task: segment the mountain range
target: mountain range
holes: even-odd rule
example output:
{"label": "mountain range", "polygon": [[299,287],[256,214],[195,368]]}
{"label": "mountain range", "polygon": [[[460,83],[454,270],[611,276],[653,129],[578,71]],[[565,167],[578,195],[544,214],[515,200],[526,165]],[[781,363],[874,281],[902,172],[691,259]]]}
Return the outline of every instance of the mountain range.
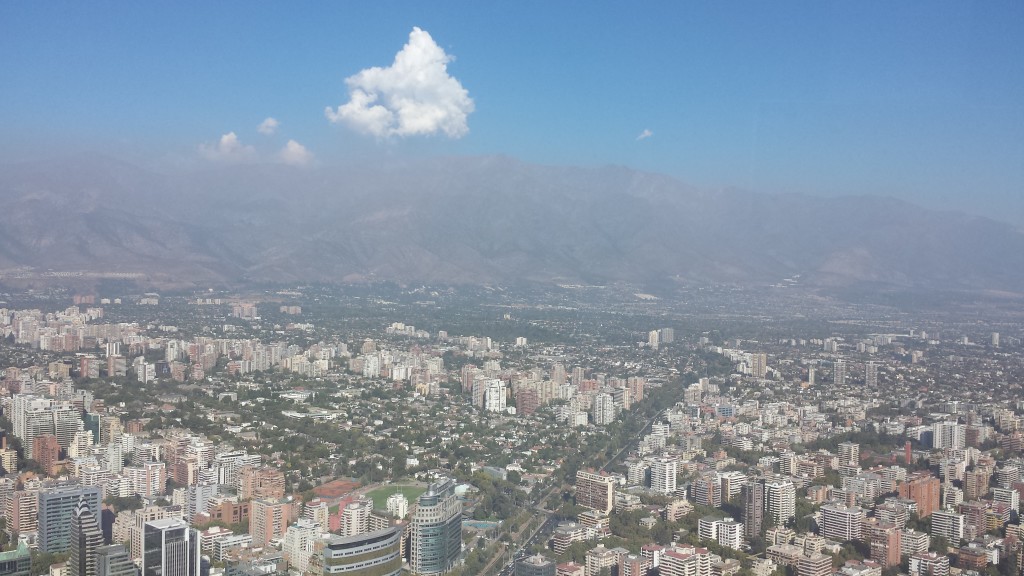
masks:
{"label": "mountain range", "polygon": [[819,286],[884,285],[904,287],[1024,291],[1024,233],[1014,226],[978,216],[931,210],[897,200],[872,196],[826,197],[696,189],[672,178],[619,167],[584,168],[534,165],[503,157],[461,157],[355,163],[342,167],[297,168],[280,165],[230,165],[167,174],[96,156],[0,166],[0,282],[22,272],[77,271],[138,274],[142,284],[160,287],[235,285],[250,282],[393,282],[434,284],[617,283],[652,285],[708,283],[764,284],[798,276],[800,282]]}

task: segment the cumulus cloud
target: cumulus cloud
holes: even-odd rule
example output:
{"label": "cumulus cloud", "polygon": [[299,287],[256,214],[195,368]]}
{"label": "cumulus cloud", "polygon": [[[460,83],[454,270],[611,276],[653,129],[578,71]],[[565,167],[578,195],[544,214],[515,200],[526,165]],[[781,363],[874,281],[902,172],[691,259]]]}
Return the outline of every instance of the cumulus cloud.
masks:
{"label": "cumulus cloud", "polygon": [[326,107],[325,116],[333,123],[341,123],[357,131],[379,137],[443,134],[450,138],[459,138],[468,133],[467,116],[474,111],[474,102],[457,79],[448,74],[447,65],[453,58],[437,45],[427,32],[415,26],[410,34],[408,43],[397,53],[391,66],[385,68],[375,67],[365,69],[346,79],[349,92],[349,101],[334,109]]}
{"label": "cumulus cloud", "polygon": [[273,135],[276,131],[279,125],[279,121],[272,117],[268,117],[260,123],[257,129],[260,134],[267,135]]}
{"label": "cumulus cloud", "polygon": [[645,129],[636,137],[636,141],[640,141],[648,138],[652,136],[653,136],[653,132],[649,129]]}
{"label": "cumulus cloud", "polygon": [[201,154],[209,160],[218,161],[242,161],[250,159],[255,155],[255,149],[251,146],[243,145],[234,132],[230,132],[221,136],[219,140],[215,143],[204,143],[199,145],[199,150]]}
{"label": "cumulus cloud", "polygon": [[280,161],[286,164],[296,166],[304,166],[309,164],[313,160],[313,155],[306,147],[294,140],[289,140],[279,154]]}

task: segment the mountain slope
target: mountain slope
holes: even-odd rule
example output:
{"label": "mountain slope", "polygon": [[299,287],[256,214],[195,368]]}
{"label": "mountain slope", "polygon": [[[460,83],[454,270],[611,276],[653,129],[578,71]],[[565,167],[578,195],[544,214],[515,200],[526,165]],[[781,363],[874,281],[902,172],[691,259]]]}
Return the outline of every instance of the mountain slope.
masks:
{"label": "mountain slope", "polygon": [[800,274],[806,282],[837,286],[866,282],[903,286],[1024,290],[1024,234],[1011,226],[984,218],[928,210],[895,200],[865,196],[833,198],[694,190],[670,178],[613,167],[588,169],[529,165],[501,157],[465,158],[301,170],[278,166],[233,166],[169,177],[96,157],[58,163],[9,166],[0,171],[0,270],[18,268],[145,273],[154,284],[385,280],[432,283],[605,282],[716,282],[765,283]]}

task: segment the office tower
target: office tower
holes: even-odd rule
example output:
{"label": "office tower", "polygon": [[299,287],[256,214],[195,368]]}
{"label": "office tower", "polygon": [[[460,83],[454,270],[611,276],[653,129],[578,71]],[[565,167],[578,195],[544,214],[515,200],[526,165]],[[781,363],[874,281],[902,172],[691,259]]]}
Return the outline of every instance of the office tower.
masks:
{"label": "office tower", "polygon": [[284,499],[261,499],[252,501],[250,505],[250,532],[253,538],[253,547],[262,547],[272,540],[283,537],[292,516],[292,501]]}
{"label": "office tower", "polygon": [[[324,576],[353,575],[372,574],[376,576],[400,576],[402,569],[401,543],[403,531],[401,525],[355,536],[345,537],[332,536],[325,541],[322,551],[317,559],[321,565],[320,570]],[[442,573],[449,568],[434,572],[423,572],[413,569],[417,573]]]}
{"label": "office tower", "polygon": [[860,540],[863,517],[863,510],[858,507],[849,507],[841,505],[826,505],[821,508],[822,518],[822,525],[820,529],[820,535],[826,538],[840,542],[855,540]]}
{"label": "office tower", "polygon": [[865,385],[868,387],[877,387],[878,365],[873,361],[868,361],[865,366]]}
{"label": "office tower", "polygon": [[845,385],[846,371],[846,364],[844,359],[836,359],[833,364],[833,381],[835,386],[840,387]]}
{"label": "office tower", "polygon": [[575,485],[576,491],[576,505],[588,508],[604,513],[610,512],[614,505],[614,488],[616,481],[614,477],[601,473],[596,473],[581,470],[577,472]]}
{"label": "office tower", "polygon": [[103,536],[96,516],[83,497],[76,506],[71,519],[70,532],[71,542],[68,563],[68,576],[97,576],[97,549],[103,545]]}
{"label": "office tower", "polygon": [[926,518],[935,511],[939,509],[941,484],[939,479],[926,472],[921,472],[908,477],[906,482],[899,484],[898,493],[901,498],[914,500],[917,504],[917,513],[920,518]]}
{"label": "office tower", "polygon": [[784,526],[790,519],[795,518],[795,503],[796,491],[793,482],[788,480],[774,480],[765,483],[765,501],[766,519],[771,525]]}
{"label": "office tower", "polygon": [[742,487],[743,517],[742,518],[745,530],[745,534],[748,539],[756,537],[760,535],[764,526],[764,485],[765,483],[763,479],[756,479],[749,482]]}
{"label": "office tower", "polygon": [[31,573],[31,553],[27,544],[23,541],[19,541],[15,549],[8,551],[0,552],[0,576],[29,576]]}
{"label": "office tower", "polygon": [[429,485],[427,491],[419,497],[417,507],[411,517],[411,541],[410,566],[413,572],[422,575],[433,575],[447,573],[458,560],[461,552],[461,519],[462,507],[455,494],[455,481],[451,479],[444,479]]}
{"label": "office tower", "polygon": [[839,443],[838,452],[839,462],[840,466],[845,465],[850,465],[855,466],[859,464],[859,444],[850,442]]}
{"label": "office tower", "polygon": [[962,449],[966,447],[966,426],[953,421],[942,421],[933,424],[933,448],[938,449]]}
{"label": "office tower", "polygon": [[99,546],[96,551],[96,572],[97,576],[137,576],[137,568],[130,558],[127,550],[124,545]]}
{"label": "office tower", "polygon": [[142,576],[198,576],[200,572],[200,557],[198,533],[189,527],[188,523],[180,519],[164,519],[145,523],[143,534],[144,549],[142,557]]}
{"label": "office tower", "polygon": [[651,478],[651,490],[663,494],[673,494],[676,490],[676,483],[678,467],[678,459],[667,457],[652,459],[650,468]]}
{"label": "office tower", "polygon": [[515,563],[515,576],[555,576],[556,572],[556,563],[539,554],[521,559]]}
{"label": "office tower", "polygon": [[50,553],[57,553],[69,550],[71,546],[71,526],[73,517],[80,500],[84,500],[90,510],[100,510],[101,500],[99,487],[61,483],[41,488],[38,497],[38,543],[41,550]]}

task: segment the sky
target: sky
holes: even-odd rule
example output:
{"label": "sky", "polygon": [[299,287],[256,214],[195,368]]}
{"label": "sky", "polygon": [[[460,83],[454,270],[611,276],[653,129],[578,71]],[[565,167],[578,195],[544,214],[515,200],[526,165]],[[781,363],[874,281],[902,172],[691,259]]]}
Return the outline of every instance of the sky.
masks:
{"label": "sky", "polygon": [[868,194],[901,198],[933,208],[963,210],[1024,226],[1024,1],[814,1],[802,2],[530,2],[0,2],[0,163],[91,152],[167,169],[189,169],[209,163],[269,162],[309,169],[362,158],[437,155],[505,155],[533,163],[588,166],[617,165],[672,175],[696,187],[834,196]]}

